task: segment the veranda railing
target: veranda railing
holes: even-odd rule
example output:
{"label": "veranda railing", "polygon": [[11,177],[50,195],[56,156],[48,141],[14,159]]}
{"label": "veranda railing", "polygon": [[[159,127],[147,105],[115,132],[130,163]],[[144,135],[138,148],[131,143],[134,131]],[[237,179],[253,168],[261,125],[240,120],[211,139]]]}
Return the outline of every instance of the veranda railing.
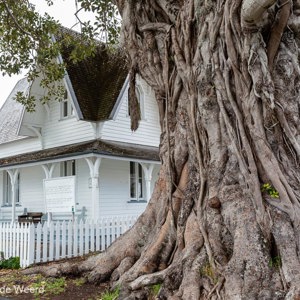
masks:
{"label": "veranda railing", "polygon": [[121,217],[112,217],[102,218],[95,222],[83,222],[59,221],[41,224],[25,223],[0,223],[0,251],[6,259],[12,257],[20,257],[20,263],[23,268],[35,263],[44,262],[79,256],[91,252],[104,250],[111,245],[113,241],[130,228],[136,222],[137,216],[123,216]]}

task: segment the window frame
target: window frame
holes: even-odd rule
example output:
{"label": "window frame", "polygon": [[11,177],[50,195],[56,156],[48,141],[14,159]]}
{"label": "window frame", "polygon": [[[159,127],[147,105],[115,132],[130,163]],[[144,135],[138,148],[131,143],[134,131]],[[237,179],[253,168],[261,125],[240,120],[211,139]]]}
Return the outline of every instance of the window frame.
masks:
{"label": "window frame", "polygon": [[60,177],[76,176],[76,161],[74,158],[73,160],[69,160],[63,161],[60,163]]}
{"label": "window frame", "polygon": [[[147,202],[146,199],[146,188],[145,177],[143,169],[140,163],[132,161],[130,161],[129,164],[129,197],[130,201],[128,202]],[[134,184],[134,195],[132,195],[132,184]]]}
{"label": "window frame", "polygon": [[67,90],[64,95],[64,99],[60,102],[60,116],[61,120],[67,119],[75,116],[75,112],[71,102],[68,96]]}

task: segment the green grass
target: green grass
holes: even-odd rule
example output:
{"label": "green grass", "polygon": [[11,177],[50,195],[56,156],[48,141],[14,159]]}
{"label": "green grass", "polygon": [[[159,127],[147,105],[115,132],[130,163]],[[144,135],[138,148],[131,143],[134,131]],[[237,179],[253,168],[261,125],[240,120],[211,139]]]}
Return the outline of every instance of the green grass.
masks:
{"label": "green grass", "polygon": [[154,284],[156,285],[153,285],[149,288],[151,289],[151,293],[153,296],[157,296],[161,288],[161,284]]}
{"label": "green grass", "polygon": [[42,280],[38,280],[37,282],[33,283],[32,283],[30,287],[35,289],[36,290],[34,294],[36,300],[37,299],[42,295],[45,296],[58,295],[64,292],[65,292],[66,283],[66,279],[63,277],[60,278],[49,278]]}
{"label": "green grass", "polygon": [[100,299],[103,300],[114,300],[118,298],[119,296],[119,288],[117,288],[112,291],[106,291],[106,292],[102,294]]}
{"label": "green grass", "polygon": [[280,256],[276,256],[271,258],[270,257],[269,263],[269,267],[272,268],[279,269],[282,265],[281,258]]}

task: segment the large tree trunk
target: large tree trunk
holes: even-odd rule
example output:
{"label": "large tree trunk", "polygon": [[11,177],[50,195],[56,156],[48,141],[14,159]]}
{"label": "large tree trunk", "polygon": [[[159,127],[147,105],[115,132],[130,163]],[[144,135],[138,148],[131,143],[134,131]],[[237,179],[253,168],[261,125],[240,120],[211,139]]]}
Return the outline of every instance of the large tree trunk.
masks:
{"label": "large tree trunk", "polygon": [[[131,65],[132,83],[136,73],[140,74],[155,91],[160,113],[162,130],[160,151],[162,166],[153,196],[146,210],[132,229],[118,240],[104,253],[76,267],[67,264],[59,267],[59,272],[86,272],[91,281],[102,281],[110,279],[121,286],[121,299],[143,299],[147,293],[147,286],[161,282],[160,299],[300,299],[300,231],[299,114],[300,107],[299,26],[300,5],[298,0],[291,1],[235,0],[142,0],[119,0],[118,5],[123,18],[123,37]],[[261,191],[263,184],[269,184],[265,191]]]}

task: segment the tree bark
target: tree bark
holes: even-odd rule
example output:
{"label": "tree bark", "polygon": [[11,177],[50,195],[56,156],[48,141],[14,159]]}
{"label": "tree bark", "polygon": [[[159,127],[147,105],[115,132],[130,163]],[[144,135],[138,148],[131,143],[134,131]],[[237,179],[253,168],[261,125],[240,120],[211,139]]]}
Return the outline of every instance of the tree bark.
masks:
{"label": "tree bark", "polygon": [[121,289],[120,299],[140,299],[147,297],[147,286],[162,283],[158,299],[300,299],[300,231],[299,112],[300,108],[299,27],[300,1],[182,0],[145,0],[141,1],[119,0],[118,4],[123,20],[123,38],[132,72],[140,74],[154,90],[159,107],[162,131],[160,150],[162,165],[159,178],[149,205],[134,227],[111,246],[108,251],[77,266],[69,264],[57,267],[52,273],[86,273],[90,281],[112,280],[114,286],[119,285]]}

